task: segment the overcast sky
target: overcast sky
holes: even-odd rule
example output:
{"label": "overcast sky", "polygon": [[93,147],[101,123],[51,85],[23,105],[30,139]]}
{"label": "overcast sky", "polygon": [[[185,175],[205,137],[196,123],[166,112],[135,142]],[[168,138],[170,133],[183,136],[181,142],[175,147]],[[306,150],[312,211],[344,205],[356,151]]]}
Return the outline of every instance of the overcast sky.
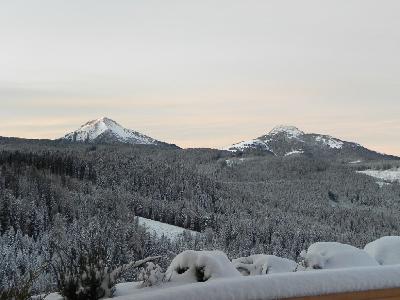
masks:
{"label": "overcast sky", "polygon": [[167,1],[56,0],[40,1],[0,0],[0,135],[36,138],[55,138],[75,129],[89,120],[107,116],[127,127],[184,147],[219,147],[260,136],[278,124],[294,125],[307,132],[326,133],[346,140],[355,141],[379,151],[400,155],[400,1],[396,0],[269,1],[235,0]]}

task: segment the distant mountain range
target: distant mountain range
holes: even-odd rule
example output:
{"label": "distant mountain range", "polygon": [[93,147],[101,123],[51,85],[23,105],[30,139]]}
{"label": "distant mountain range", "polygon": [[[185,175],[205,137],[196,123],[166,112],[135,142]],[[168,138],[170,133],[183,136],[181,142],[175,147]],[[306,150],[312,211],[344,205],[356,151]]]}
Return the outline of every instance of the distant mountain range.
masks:
{"label": "distant mountain range", "polygon": [[177,147],[174,145],[159,141],[155,139],[133,130],[125,128],[110,118],[103,117],[98,119],[90,121],[84,124],[78,129],[65,135],[59,140],[67,140],[73,142],[98,143],[110,144],[117,143],[123,143],[135,145],[153,145],[164,146],[168,145]]}
{"label": "distant mountain range", "polygon": [[[280,157],[295,156],[305,156],[319,158],[336,159],[353,163],[357,163],[368,160],[391,159],[400,159],[399,157],[384,154],[368,149],[357,143],[345,141],[328,135],[312,133],[306,133],[294,126],[285,126],[281,125],[275,127],[268,133],[257,138],[237,143],[221,149],[239,155],[268,155]],[[125,128],[112,119],[105,117],[90,121],[84,124],[77,129],[56,140],[61,141],[96,144],[116,144],[149,145],[175,148],[179,148],[178,146],[160,141],[136,131]]]}
{"label": "distant mountain range", "polygon": [[268,133],[255,139],[239,142],[223,149],[237,153],[253,153],[257,152],[277,156],[287,156],[302,155],[315,157],[338,158],[346,159],[352,162],[358,162],[363,160],[378,159],[391,159],[397,157],[384,154],[373,151],[366,148],[357,143],[344,141],[334,137],[326,135],[311,133],[306,133],[293,126],[277,126]]}

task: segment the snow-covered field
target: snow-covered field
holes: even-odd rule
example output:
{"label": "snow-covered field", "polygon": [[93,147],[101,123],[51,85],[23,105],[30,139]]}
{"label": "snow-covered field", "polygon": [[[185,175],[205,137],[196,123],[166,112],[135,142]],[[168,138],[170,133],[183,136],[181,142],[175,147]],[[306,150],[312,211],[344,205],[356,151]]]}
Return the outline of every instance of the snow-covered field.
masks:
{"label": "snow-covered field", "polygon": [[372,170],[358,171],[358,173],[360,173],[368,175],[372,177],[377,178],[381,180],[392,182],[400,182],[400,168],[395,168],[397,169],[381,170]]}
{"label": "snow-covered field", "polygon": [[164,223],[141,217],[138,217],[139,221],[139,224],[147,228],[151,233],[155,233],[157,237],[162,237],[163,235],[168,238],[171,239],[175,239],[184,232],[187,231],[193,234],[198,234],[198,232],[193,231],[180,227]]}

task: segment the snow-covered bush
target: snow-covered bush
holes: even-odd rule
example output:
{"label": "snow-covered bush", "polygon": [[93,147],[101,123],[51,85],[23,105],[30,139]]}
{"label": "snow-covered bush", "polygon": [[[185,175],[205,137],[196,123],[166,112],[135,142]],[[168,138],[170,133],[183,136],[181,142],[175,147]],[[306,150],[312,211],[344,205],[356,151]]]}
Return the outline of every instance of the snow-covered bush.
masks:
{"label": "snow-covered bush", "polygon": [[385,236],[366,245],[364,249],[367,253],[375,259],[379,264],[384,265],[400,264],[400,236]]}
{"label": "snow-covered bush", "polygon": [[74,220],[71,224],[67,224],[64,218],[57,216],[51,237],[51,250],[53,254],[50,264],[57,282],[57,287],[61,295],[69,300],[91,299],[93,300],[113,296],[116,282],[126,269],[139,267],[148,261],[135,262],[135,257],[141,255],[141,244],[139,232],[140,228],[132,224],[125,224],[118,221],[108,220],[107,226],[101,223],[99,218],[88,218],[84,220]]}
{"label": "snow-covered bush", "polygon": [[377,261],[373,258],[365,251],[349,245],[335,242],[317,242],[310,246],[307,251],[303,251],[301,254],[304,260],[300,264],[309,269],[330,269],[354,267],[367,266],[376,266],[378,265]]}
{"label": "snow-covered bush", "polygon": [[226,255],[226,254],[220,251],[199,251],[187,250],[176,256],[172,261],[166,273],[166,279],[171,281],[190,282],[203,282],[212,279],[228,277],[236,277],[241,276]]}
{"label": "snow-covered bush", "polygon": [[142,267],[138,278],[142,282],[141,286],[144,287],[148,287],[158,285],[164,280],[165,276],[165,274],[162,269],[159,265],[152,262],[148,262],[146,266],[147,267]]}
{"label": "snow-covered bush", "polygon": [[237,259],[231,260],[236,269],[244,275],[262,275],[274,273],[279,273],[294,272],[297,267],[297,262],[284,258],[282,258],[272,255],[257,254],[246,257],[242,257]]}

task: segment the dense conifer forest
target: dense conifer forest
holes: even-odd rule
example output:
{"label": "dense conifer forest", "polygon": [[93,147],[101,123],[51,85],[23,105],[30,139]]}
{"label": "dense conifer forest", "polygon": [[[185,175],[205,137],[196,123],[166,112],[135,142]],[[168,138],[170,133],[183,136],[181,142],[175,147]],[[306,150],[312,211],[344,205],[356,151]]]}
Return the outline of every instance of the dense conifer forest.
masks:
{"label": "dense conifer forest", "polygon": [[[257,154],[236,154],[225,151],[206,149],[178,149],[153,146],[105,145],[84,144],[55,141],[35,141],[0,138],[0,300],[16,293],[38,294],[61,289],[65,295],[74,294],[82,269],[90,267],[92,272],[103,273],[102,277],[113,274],[107,283],[112,287],[118,281],[134,279],[138,276],[137,268],[128,268],[128,264],[155,256],[160,266],[166,266],[175,255],[186,249],[221,249],[231,258],[258,253],[267,253],[298,260],[301,251],[316,241],[336,241],[361,246],[383,235],[400,235],[400,184],[377,185],[376,179],[355,171],[369,168],[382,169],[400,165],[397,160],[371,161],[355,165],[339,160],[327,160],[304,156],[276,157]],[[139,225],[136,216],[148,218],[195,231],[200,234],[185,234],[174,240],[155,236]],[[101,297],[94,288],[85,299]],[[87,286],[95,286],[102,283],[92,282]]]}

